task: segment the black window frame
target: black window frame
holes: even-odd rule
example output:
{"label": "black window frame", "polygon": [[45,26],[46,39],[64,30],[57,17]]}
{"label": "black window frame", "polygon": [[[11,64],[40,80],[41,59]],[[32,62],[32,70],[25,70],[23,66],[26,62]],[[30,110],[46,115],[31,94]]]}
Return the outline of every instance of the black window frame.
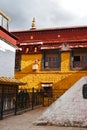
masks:
{"label": "black window frame", "polygon": [[[60,70],[61,66],[61,55],[59,50],[44,50],[42,54],[42,70]],[[50,65],[46,66],[46,55],[49,55],[47,54],[52,55],[53,54],[54,55],[58,55],[57,58],[59,60],[55,61],[54,59],[53,64],[51,59],[51,63],[49,60],[48,63],[49,61],[48,65],[50,63],[53,65],[55,63],[59,63],[58,64],[58,67],[57,64],[55,65],[54,66],[55,67],[52,67],[48,66]],[[55,58],[56,58],[56,57],[55,56]]]}
{"label": "black window frame", "polygon": [[44,97],[47,98],[52,98],[53,96],[53,90],[51,86],[45,86],[44,88],[43,86]]}
{"label": "black window frame", "polygon": [[16,52],[15,59],[15,72],[20,71],[21,71],[21,61],[22,57],[20,52]]}
{"label": "black window frame", "polygon": [[[71,53],[70,63],[72,64],[70,64],[71,70],[87,70],[87,54],[86,53],[84,55],[84,51],[85,49],[85,53],[86,51],[87,48],[83,49],[78,49],[80,48],[71,50],[70,54]],[[81,53],[78,53],[75,55],[76,50],[77,51]],[[76,58],[77,58],[77,59],[76,60]]]}

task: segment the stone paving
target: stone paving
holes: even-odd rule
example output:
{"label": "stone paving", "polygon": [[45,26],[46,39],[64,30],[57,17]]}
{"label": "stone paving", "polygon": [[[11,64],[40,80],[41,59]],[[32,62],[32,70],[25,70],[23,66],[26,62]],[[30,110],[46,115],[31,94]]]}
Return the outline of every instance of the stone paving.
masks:
{"label": "stone paving", "polygon": [[34,123],[37,118],[41,115],[46,108],[47,107],[40,107],[38,108],[37,108],[33,110],[26,112],[20,115],[13,116],[7,117],[2,120],[0,120],[0,130],[87,130],[87,128],[70,127],[65,127],[51,126],[36,126]]}

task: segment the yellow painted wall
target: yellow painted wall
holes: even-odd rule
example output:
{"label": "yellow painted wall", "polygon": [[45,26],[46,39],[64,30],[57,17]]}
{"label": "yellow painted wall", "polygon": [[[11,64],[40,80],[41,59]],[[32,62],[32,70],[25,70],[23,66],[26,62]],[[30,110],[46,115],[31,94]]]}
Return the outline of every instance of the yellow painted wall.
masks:
{"label": "yellow painted wall", "polygon": [[[24,82],[27,82],[27,85],[22,87],[28,88],[32,88],[33,87],[37,88],[41,88],[41,84],[39,83],[44,82],[53,82],[53,88],[55,89],[59,89],[58,93],[56,93],[60,96],[62,94],[78,80],[83,76],[86,76],[87,75],[87,71],[76,71],[70,70],[70,52],[61,52],[61,70],[59,71],[42,71],[41,68],[42,55],[41,54],[27,55],[22,55],[22,59],[21,70],[20,72],[16,72],[15,75],[16,78]],[[32,71],[32,65],[34,64],[35,60],[36,59],[38,59],[39,60],[38,65],[39,67],[37,71]]]}
{"label": "yellow painted wall", "polygon": [[61,52],[61,71],[65,72],[70,71],[70,52]]}

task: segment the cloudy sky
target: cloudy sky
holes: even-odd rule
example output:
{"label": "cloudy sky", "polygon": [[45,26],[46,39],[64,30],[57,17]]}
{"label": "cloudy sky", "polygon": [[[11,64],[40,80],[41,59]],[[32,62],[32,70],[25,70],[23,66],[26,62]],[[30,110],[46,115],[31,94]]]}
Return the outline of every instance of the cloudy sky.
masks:
{"label": "cloudy sky", "polygon": [[39,28],[48,28],[57,27],[74,26],[86,26],[87,24],[87,0],[1,0],[0,3],[0,9],[6,13],[7,15],[11,17],[10,28],[10,30],[27,30],[31,28],[31,22],[33,17],[35,17],[36,21],[36,27]]}

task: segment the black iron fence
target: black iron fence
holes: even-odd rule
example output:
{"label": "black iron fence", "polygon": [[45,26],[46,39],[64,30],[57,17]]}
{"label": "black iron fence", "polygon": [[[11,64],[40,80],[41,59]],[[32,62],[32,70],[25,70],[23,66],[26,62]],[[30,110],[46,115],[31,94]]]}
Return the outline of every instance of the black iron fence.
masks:
{"label": "black iron fence", "polygon": [[0,119],[4,119],[2,118],[9,115],[13,115],[11,114],[15,115],[21,112],[23,112],[27,110],[33,109],[37,106],[45,104],[44,103],[44,101],[43,92],[39,91],[38,90],[34,88],[30,89],[18,89],[18,87],[11,87],[13,88],[8,87],[4,88],[6,87],[2,87],[1,89],[0,87]]}
{"label": "black iron fence", "polygon": [[19,89],[16,95],[16,98],[14,102],[15,102],[15,113],[16,115],[18,111],[19,112],[26,109],[26,110],[29,109],[35,109],[33,108],[39,105],[43,105],[44,103],[44,99],[43,92],[42,92],[37,89],[33,88],[31,89]]}

